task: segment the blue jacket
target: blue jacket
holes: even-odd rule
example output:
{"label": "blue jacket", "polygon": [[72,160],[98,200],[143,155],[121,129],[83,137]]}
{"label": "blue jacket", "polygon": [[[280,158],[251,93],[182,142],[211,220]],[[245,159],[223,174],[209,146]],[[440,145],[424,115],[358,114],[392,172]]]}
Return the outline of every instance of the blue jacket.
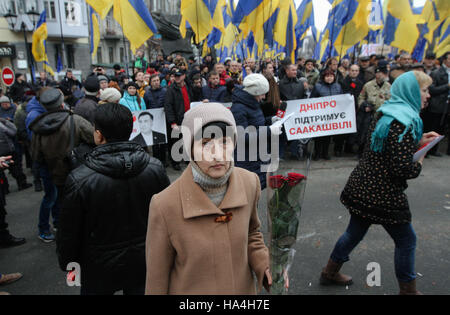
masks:
{"label": "blue jacket", "polygon": [[0,117],[3,118],[11,120],[9,121],[14,121],[14,116],[17,109],[17,107],[14,103],[10,102],[11,106],[9,109],[5,110],[1,107],[0,108]]}
{"label": "blue jacket", "polygon": [[[245,91],[239,88],[235,88],[233,92],[232,99],[233,103],[231,109],[237,125],[246,128],[253,125],[259,132],[259,128],[265,127],[265,118],[259,102],[251,95]],[[249,154],[250,135],[246,132],[245,137],[245,145],[246,149],[245,156],[245,160],[239,161],[236,150],[235,153],[235,166],[243,168],[253,172],[259,176],[262,190],[266,187],[266,173],[261,172],[261,165],[262,165],[269,161],[262,162],[258,149],[257,161],[251,161]],[[270,140],[270,131],[267,127],[268,136],[267,140]],[[259,149],[259,142],[258,147]]]}
{"label": "blue jacket", "polygon": [[340,84],[335,82],[336,83],[329,84],[325,83],[322,81],[316,84],[310,96],[310,98],[315,98],[324,97],[343,94],[343,91]]}
{"label": "blue jacket", "polygon": [[39,116],[47,111],[38,101],[36,97],[33,97],[28,103],[26,108],[28,113],[25,122],[29,140],[31,141],[33,132],[29,129],[30,124]]}
{"label": "blue jacket", "polygon": [[165,102],[166,88],[162,88],[155,90],[154,90],[150,88],[145,94],[144,96],[144,100],[147,107],[147,109],[162,108],[164,107]]}
{"label": "blue jacket", "polygon": [[219,86],[216,88],[212,88],[208,85],[202,88],[203,98],[209,100],[209,102],[223,102],[226,95],[227,91],[225,86]]}
{"label": "blue jacket", "polygon": [[127,91],[125,91],[123,96],[118,103],[126,107],[132,112],[136,111],[145,110],[146,108],[144,101],[141,100],[139,105],[138,99],[137,101],[137,96],[130,96]]}

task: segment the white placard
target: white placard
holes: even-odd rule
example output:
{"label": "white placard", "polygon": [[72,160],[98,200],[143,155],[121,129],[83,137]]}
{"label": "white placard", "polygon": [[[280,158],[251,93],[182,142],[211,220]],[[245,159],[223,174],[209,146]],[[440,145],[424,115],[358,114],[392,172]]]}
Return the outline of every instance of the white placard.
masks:
{"label": "white placard", "polygon": [[[204,102],[192,102],[190,105],[190,109],[194,108],[199,105],[204,104]],[[229,103],[220,103],[223,104],[226,108],[230,109],[232,107],[232,103],[231,102]],[[213,103],[219,103],[217,102],[210,102]],[[207,101],[206,104],[208,103]]]}
{"label": "white placard", "polygon": [[437,144],[442,140],[444,139],[444,136],[438,136],[440,137],[436,137],[434,140],[423,146],[414,154],[413,158],[413,162],[416,162],[420,160],[420,158],[421,158],[427,154],[429,150],[430,150]]}
{"label": "white placard", "polygon": [[356,118],[354,98],[351,94],[342,94],[328,97],[287,101],[287,106],[285,115],[294,114],[284,125],[287,135],[288,140],[295,140],[307,138],[311,138],[334,135],[355,133],[357,131],[356,126]]}

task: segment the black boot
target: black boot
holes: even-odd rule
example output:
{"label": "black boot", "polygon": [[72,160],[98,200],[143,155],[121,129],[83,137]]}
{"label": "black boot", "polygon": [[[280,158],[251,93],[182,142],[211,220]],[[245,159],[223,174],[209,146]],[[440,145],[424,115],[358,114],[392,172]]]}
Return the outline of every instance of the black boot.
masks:
{"label": "black boot", "polygon": [[325,142],[327,143],[323,143],[322,148],[322,156],[325,160],[329,160],[331,159],[329,153],[329,142]]}
{"label": "black boot", "polygon": [[32,184],[25,182],[23,183],[18,184],[18,190],[21,191],[29,188],[33,186]]}
{"label": "black boot", "polygon": [[35,181],[34,183],[35,191],[37,192],[41,192],[43,189],[40,179],[39,181]]}
{"label": "black boot", "polygon": [[178,163],[174,162],[173,164],[172,162],[172,168],[177,171],[181,171],[181,168],[180,163]]}
{"label": "black boot", "polygon": [[26,240],[23,238],[17,238],[13,236],[8,233],[8,234],[1,238],[0,239],[0,248],[5,248],[19,246],[26,243]]}

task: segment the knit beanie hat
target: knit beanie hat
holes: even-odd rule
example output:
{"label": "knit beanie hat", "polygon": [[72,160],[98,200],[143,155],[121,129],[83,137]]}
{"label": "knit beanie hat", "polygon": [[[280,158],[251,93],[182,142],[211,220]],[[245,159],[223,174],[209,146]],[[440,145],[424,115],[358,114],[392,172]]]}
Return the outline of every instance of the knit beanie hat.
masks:
{"label": "knit beanie hat", "polygon": [[87,77],[85,82],[84,85],[85,90],[88,92],[94,93],[99,91],[100,89],[99,79],[98,79],[96,75],[91,75]]}
{"label": "knit beanie hat", "polygon": [[106,88],[106,89],[100,92],[100,100],[113,103],[118,103],[120,100],[122,96],[120,92],[115,88]]}
{"label": "knit beanie hat", "polygon": [[1,97],[0,98],[0,103],[10,103],[10,99],[6,96],[5,95]]}
{"label": "knit beanie hat", "polygon": [[108,77],[107,77],[103,75],[99,75],[98,77],[98,81],[101,82],[101,81],[105,81],[109,82],[109,81]]}
{"label": "knit beanie hat", "polygon": [[264,95],[269,92],[269,83],[265,77],[261,74],[251,74],[247,76],[246,76],[243,83],[244,87],[243,90],[254,96],[257,96]]}
{"label": "knit beanie hat", "polygon": [[[189,158],[192,160],[193,158],[191,153],[192,145],[194,141],[194,137],[199,135],[204,127],[214,122],[220,122],[224,123],[230,127],[233,133],[234,142],[236,145],[237,139],[237,132],[235,119],[231,111],[222,104],[218,103],[202,103],[185,113],[184,119],[182,123],[182,132],[185,151]],[[222,135],[226,137],[226,134]]]}

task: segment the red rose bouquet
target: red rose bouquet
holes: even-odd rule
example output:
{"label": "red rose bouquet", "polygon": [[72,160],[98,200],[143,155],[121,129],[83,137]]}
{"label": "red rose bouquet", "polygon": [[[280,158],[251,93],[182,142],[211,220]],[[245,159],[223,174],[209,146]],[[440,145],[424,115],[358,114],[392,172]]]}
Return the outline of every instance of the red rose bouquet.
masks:
{"label": "red rose bouquet", "polygon": [[270,268],[273,280],[271,291],[274,294],[281,294],[286,293],[287,272],[292,262],[295,252],[293,247],[297,239],[298,228],[302,202],[306,185],[306,176],[298,173],[288,173],[287,176],[277,175],[268,176],[268,212],[270,241]]}

